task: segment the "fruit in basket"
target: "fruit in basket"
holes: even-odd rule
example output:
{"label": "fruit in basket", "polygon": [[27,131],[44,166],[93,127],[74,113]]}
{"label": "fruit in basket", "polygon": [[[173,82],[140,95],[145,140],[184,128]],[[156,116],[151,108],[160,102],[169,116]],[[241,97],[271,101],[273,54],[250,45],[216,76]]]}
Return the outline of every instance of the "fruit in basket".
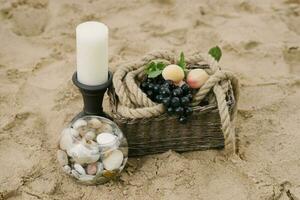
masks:
{"label": "fruit in basket", "polygon": [[174,114],[174,109],[172,107],[168,107],[167,110],[167,114],[170,115]]}
{"label": "fruit in basket", "polygon": [[178,97],[182,96],[183,92],[181,88],[179,87],[177,88],[175,88],[172,93],[173,96],[177,96]]}
{"label": "fruit in basket", "polygon": [[175,112],[176,114],[181,116],[184,112],[184,108],[180,106],[181,107],[177,107],[175,110]]}
{"label": "fruit in basket", "polygon": [[164,106],[168,107],[170,105],[171,99],[170,97],[165,97],[167,98],[163,98],[162,102],[164,105]]}
{"label": "fruit in basket", "polygon": [[170,80],[174,82],[174,83],[178,83],[183,80],[185,75],[183,70],[180,66],[173,64],[167,66],[163,69],[162,74],[163,78],[166,80]]}
{"label": "fruit in basket", "polygon": [[173,88],[173,82],[170,80],[164,80],[163,84],[162,82],[162,87],[171,88]]}
{"label": "fruit in basket", "polygon": [[162,102],[164,98],[162,95],[157,95],[155,98],[156,102],[161,103],[162,103]]}
{"label": "fruit in basket", "polygon": [[188,94],[190,92],[190,88],[188,84],[185,83],[181,85],[181,88],[184,94]]}
{"label": "fruit in basket", "polygon": [[186,82],[182,80],[183,81],[178,82],[180,83],[175,83],[176,86],[180,87],[186,83]]}
{"label": "fruit in basket", "polygon": [[190,87],[194,89],[197,89],[204,85],[204,83],[208,80],[209,76],[203,69],[194,69],[190,71],[187,76],[187,82]]}
{"label": "fruit in basket", "polygon": [[185,116],[180,116],[179,118],[179,122],[182,123],[186,123],[187,121],[187,117]]}
{"label": "fruit in basket", "polygon": [[145,82],[142,82],[140,86],[140,87],[143,91],[147,89],[148,88],[148,84],[145,80]]}
{"label": "fruit in basket", "polygon": [[177,97],[172,97],[171,102],[171,106],[175,108],[179,106],[180,106],[180,99]]}
{"label": "fruit in basket", "polygon": [[189,97],[185,96],[180,99],[181,101],[181,105],[186,106],[190,103],[190,101]]}
{"label": "fruit in basket", "polygon": [[140,88],[144,91],[151,100],[158,103],[162,103],[165,106],[167,114],[172,115],[176,115],[180,123],[186,123],[188,118],[192,113],[193,109],[188,105],[191,103],[193,95],[193,90],[188,84],[183,81],[180,87],[171,80],[164,80],[163,76],[161,75],[154,78],[147,78],[140,84]]}
{"label": "fruit in basket", "polygon": [[160,94],[164,96],[169,96],[171,93],[170,89],[169,88],[169,87],[164,86],[160,88]]}
{"label": "fruit in basket", "polygon": [[186,115],[190,115],[194,112],[193,111],[192,107],[186,107],[185,109],[185,113]]}
{"label": "fruit in basket", "polygon": [[[180,58],[176,64],[166,65],[168,64],[160,62],[154,61],[149,63],[145,71],[147,77],[140,85],[141,90],[154,102],[163,104],[166,110],[166,113],[170,115],[174,115],[178,117],[179,122],[184,123],[188,122],[188,117],[192,114],[193,110],[190,104],[193,98],[193,94],[197,91],[193,87],[198,84],[198,79],[194,83],[192,78],[191,81],[192,86],[190,86],[188,81],[186,82],[185,78],[186,64],[183,53],[181,53]],[[198,77],[193,75],[193,71],[192,69],[191,78]]]}
{"label": "fruit in basket", "polygon": [[185,96],[187,97],[191,100],[190,101],[193,99],[193,95],[190,93]]}

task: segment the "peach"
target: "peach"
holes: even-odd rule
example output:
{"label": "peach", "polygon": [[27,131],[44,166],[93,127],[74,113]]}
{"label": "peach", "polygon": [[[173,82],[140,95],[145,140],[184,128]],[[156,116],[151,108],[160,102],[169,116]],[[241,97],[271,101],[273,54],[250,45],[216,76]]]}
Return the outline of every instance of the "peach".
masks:
{"label": "peach", "polygon": [[174,83],[178,83],[183,80],[185,75],[183,70],[180,66],[173,64],[171,65],[169,65],[164,68],[162,72],[162,75],[165,80],[170,80],[174,82]]}
{"label": "peach", "polygon": [[209,76],[203,69],[194,69],[190,71],[187,76],[187,81],[188,85],[192,88],[197,89],[204,85],[204,83],[208,80]]}

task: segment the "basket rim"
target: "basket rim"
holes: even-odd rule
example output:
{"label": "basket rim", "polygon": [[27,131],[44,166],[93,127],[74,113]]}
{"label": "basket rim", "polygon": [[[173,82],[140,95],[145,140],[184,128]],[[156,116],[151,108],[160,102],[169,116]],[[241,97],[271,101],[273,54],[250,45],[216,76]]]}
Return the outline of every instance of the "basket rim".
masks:
{"label": "basket rim", "polygon": [[[129,119],[131,118],[123,118],[117,115],[114,115],[113,118],[116,123],[132,124],[136,124],[138,123],[145,124],[154,121],[161,121],[167,118],[172,119],[177,117],[175,116],[170,116],[166,113],[164,113],[159,116],[146,118],[135,118]],[[203,114],[214,111],[218,111],[218,109],[217,104],[213,103],[215,104],[211,104],[203,106],[196,106],[192,107],[194,112],[193,115],[199,114]],[[227,102],[231,111],[235,104],[234,96],[231,93],[231,100]]]}

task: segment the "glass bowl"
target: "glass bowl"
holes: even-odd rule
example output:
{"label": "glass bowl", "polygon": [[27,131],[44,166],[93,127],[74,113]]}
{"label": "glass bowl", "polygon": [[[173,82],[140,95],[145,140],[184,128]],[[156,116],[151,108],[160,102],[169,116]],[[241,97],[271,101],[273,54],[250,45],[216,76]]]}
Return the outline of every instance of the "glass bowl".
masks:
{"label": "glass bowl", "polygon": [[57,152],[57,158],[59,163],[62,167],[63,171],[69,175],[75,178],[78,182],[89,185],[93,185],[102,184],[119,177],[128,159],[128,146],[126,138],[116,124],[107,118],[96,116],[84,116],[75,120],[67,127],[62,131],[59,143],[59,149]]}

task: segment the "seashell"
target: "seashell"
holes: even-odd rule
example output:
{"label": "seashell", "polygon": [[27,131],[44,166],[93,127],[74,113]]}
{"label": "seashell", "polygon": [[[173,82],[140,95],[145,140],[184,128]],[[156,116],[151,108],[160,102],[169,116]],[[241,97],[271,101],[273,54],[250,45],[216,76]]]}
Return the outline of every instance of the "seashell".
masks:
{"label": "seashell", "polygon": [[80,164],[76,163],[74,164],[74,168],[79,174],[83,175],[87,174],[86,173],[84,169]]}
{"label": "seashell", "polygon": [[90,131],[88,132],[84,135],[84,138],[87,140],[94,140],[96,138],[96,134],[92,131]]}
{"label": "seashell", "polygon": [[95,163],[94,163],[87,165],[87,169],[86,167],[87,174],[91,175],[95,175],[97,172],[97,165],[99,164]]}
{"label": "seashell", "polygon": [[82,119],[79,119],[73,123],[72,127],[75,129],[77,129],[83,126],[86,126],[87,124],[87,122],[86,121]]}
{"label": "seashell", "polygon": [[119,150],[116,150],[112,151],[110,155],[103,159],[104,168],[108,170],[112,170],[119,169],[122,164],[123,160],[123,153]]}
{"label": "seashell", "polygon": [[74,129],[73,128],[71,133],[73,137],[78,137],[79,136],[79,132],[76,130]]}
{"label": "seashell", "polygon": [[101,145],[106,146],[111,144],[112,146],[116,141],[116,136],[110,133],[105,132],[100,134],[99,134],[96,139],[98,144]]}
{"label": "seashell", "polygon": [[78,178],[80,181],[85,181],[83,182],[87,181],[90,181],[94,179],[94,176],[92,175],[82,175]]}
{"label": "seashell", "polygon": [[99,147],[98,143],[92,140],[86,140],[84,137],[81,142],[82,142],[82,144],[89,149],[90,149],[90,150],[92,154],[96,154],[99,153]]}
{"label": "seashell", "polygon": [[72,171],[71,169],[71,172],[72,176],[78,179],[79,179],[80,175],[77,171],[73,169]]}
{"label": "seashell", "polygon": [[100,153],[96,143],[90,145],[84,144],[82,142],[77,144],[75,144],[68,152],[67,150],[68,155],[72,157],[76,163],[83,164],[93,163],[97,161],[100,157]]}
{"label": "seashell", "polygon": [[64,173],[65,172],[68,174],[72,173],[71,172],[71,167],[68,165],[67,165],[63,166]]}
{"label": "seashell", "polygon": [[69,134],[73,136],[74,137],[78,137],[79,135],[79,133],[76,129],[72,128],[66,128],[62,131],[66,133],[64,134]]}
{"label": "seashell", "polygon": [[58,150],[57,153],[57,159],[60,165],[63,166],[67,165],[68,163],[68,159],[67,155],[64,151],[60,150]]}
{"label": "seashell", "polygon": [[103,124],[103,126],[101,128],[97,129],[100,134],[103,132],[112,133],[113,133],[113,129],[111,125],[109,124]]}
{"label": "seashell", "polygon": [[83,137],[84,137],[87,132],[91,131],[91,128],[90,128],[86,126],[81,126],[83,127],[78,127],[80,128],[76,129],[79,133],[80,136]]}
{"label": "seashell", "polygon": [[187,76],[187,82],[190,87],[195,89],[199,88],[208,80],[209,76],[206,72],[205,70],[201,69],[194,69],[190,71]]}
{"label": "seashell", "polygon": [[73,145],[75,141],[75,140],[72,134],[70,133],[72,132],[71,128],[67,128],[63,130],[61,135],[60,142],[60,147],[62,150],[66,150],[70,149]]}
{"label": "seashell", "polygon": [[92,128],[97,129],[101,128],[103,124],[102,123],[101,121],[96,118],[92,118],[92,119],[88,121],[89,126]]}
{"label": "seashell", "polygon": [[97,164],[97,174],[99,174],[103,172],[104,168],[104,167],[103,163],[99,162]]}
{"label": "seashell", "polygon": [[76,129],[72,128],[65,128],[64,131],[68,133],[69,134],[70,134],[74,137],[78,137],[79,135],[79,133]]}
{"label": "seashell", "polygon": [[163,69],[162,74],[163,78],[166,80],[170,80],[174,82],[175,83],[177,83],[183,80],[185,75],[183,70],[180,66],[172,64],[167,66]]}

